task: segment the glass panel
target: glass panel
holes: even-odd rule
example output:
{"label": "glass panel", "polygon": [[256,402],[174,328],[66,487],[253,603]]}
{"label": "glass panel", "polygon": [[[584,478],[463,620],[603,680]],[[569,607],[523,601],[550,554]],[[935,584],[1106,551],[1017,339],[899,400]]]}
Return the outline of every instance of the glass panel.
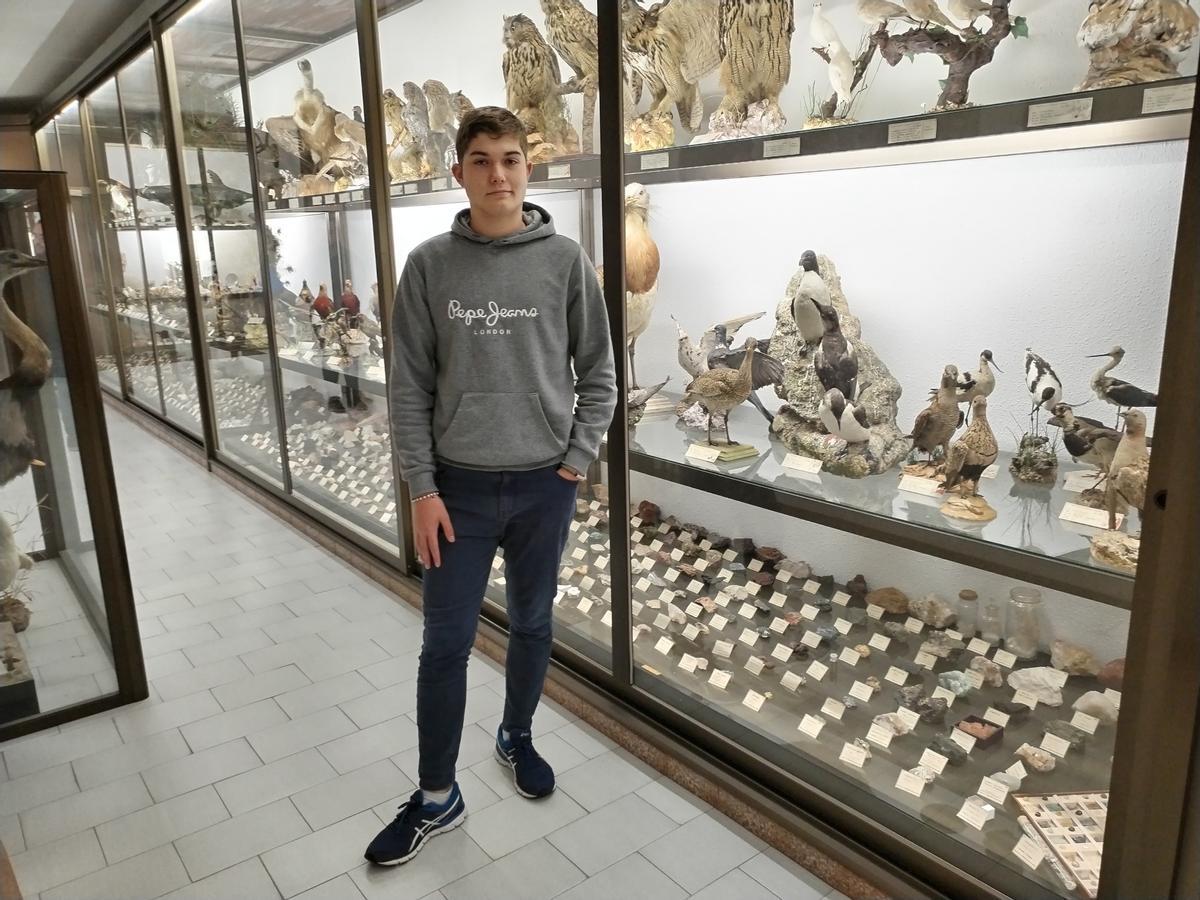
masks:
{"label": "glass panel", "polygon": [[71,202],[72,228],[78,253],[79,273],[88,315],[89,329],[101,383],[120,395],[122,391],[117,357],[111,293],[107,287],[108,279],[101,254],[102,231],[97,220],[97,207],[86,159],[78,104],[72,103],[56,119],[63,166],[67,173]]}
{"label": "glass panel", "polygon": [[[526,198],[549,213],[557,233],[578,242],[593,265],[601,263],[600,216],[592,214],[599,200],[595,182],[581,180],[580,186],[564,189],[561,179],[583,173],[545,165],[551,160],[579,157],[581,138],[594,131],[594,112],[585,119],[583,97],[570,65],[545,43],[549,28],[537,2],[517,3],[505,8],[505,18],[480,16],[480,5],[469,0],[448,0],[436,3],[381,3],[379,27],[385,116],[389,141],[394,255],[399,272],[413,249],[430,238],[447,231],[456,213],[468,205],[465,194],[447,174],[446,160],[455,161],[453,146],[461,113],[475,105],[512,105],[529,133],[529,160],[535,163]],[[559,567],[554,613],[555,636],[603,665],[611,665],[611,594],[607,477],[601,465],[594,465],[578,491],[576,512]],[[484,309],[493,299],[501,306],[525,306],[530,298],[464,284],[461,305]],[[501,552],[497,554],[487,597],[502,605],[509,587]],[[595,42],[596,20],[588,11],[579,24],[581,45]],[[471,23],[455,32],[455,53],[447,53],[443,35],[449,21]],[[510,54],[511,98],[503,74],[506,35],[514,46]],[[527,49],[537,61],[530,72],[521,72],[521,63],[512,62]],[[539,79],[524,95],[516,89],[522,76]],[[594,72],[594,59],[583,62],[586,73]]]}
{"label": "glass panel", "polygon": [[161,395],[155,359],[155,345],[147,303],[142,248],[135,217],[134,199],[130,188],[131,180],[116,82],[113,78],[87,97],[96,185],[104,228],[99,237],[107,261],[125,384],[129,397],[161,413]]}
{"label": "glass panel", "polygon": [[243,114],[231,7],[228,0],[201,0],[163,35],[172,48],[179,99],[190,214],[207,332],[206,341],[220,450],[276,482],[282,482],[282,462],[277,444],[261,436],[277,434],[276,406],[266,323],[267,299],[262,288],[263,270],[252,198],[247,125]]}
{"label": "glass panel", "polygon": [[57,130],[55,122],[51,121],[36,133],[36,140],[39,162],[42,169],[49,171],[60,170],[62,166],[61,155],[59,151]]}
{"label": "glass panel", "polygon": [[169,171],[162,113],[153,53],[147,50],[117,75],[127,129],[134,203],[138,210],[138,228],[149,285],[148,296],[166,417],[195,436],[200,437],[201,423],[192,343],[173,195],[168,191],[153,191],[153,186],[166,186]]}
{"label": "glass panel", "polygon": [[[0,653],[5,668],[0,672],[0,723],[112,693],[117,689],[87,499],[79,461],[79,442],[73,417],[50,279],[40,259],[44,254],[41,221],[35,192],[0,189],[0,331],[0,377],[6,384],[0,396],[6,430],[0,466]],[[19,440],[20,431],[27,431],[28,443]]]}

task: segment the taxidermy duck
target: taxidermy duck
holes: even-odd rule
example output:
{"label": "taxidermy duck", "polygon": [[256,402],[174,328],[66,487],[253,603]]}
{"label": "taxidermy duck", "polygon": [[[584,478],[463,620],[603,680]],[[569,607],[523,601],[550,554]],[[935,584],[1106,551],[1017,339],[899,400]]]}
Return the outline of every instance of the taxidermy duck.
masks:
{"label": "taxidermy duck", "polygon": [[[759,340],[753,353],[752,368],[752,389],[748,399],[770,423],[774,422],[774,415],[769,412],[758,397],[756,392],[764,387],[782,384],[784,375],[783,366],[778,360],[768,354],[770,340]],[[737,369],[741,367],[745,350],[733,350],[726,326],[718,323],[713,329],[716,342],[716,348],[709,353],[707,360],[708,368],[722,368]]]}
{"label": "taxidermy duck", "polygon": [[944,459],[948,459],[950,439],[955,431],[962,423],[963,415],[958,406],[957,393],[959,373],[956,366],[946,365],[943,371],[939,386],[929,406],[918,414],[911,433],[906,436],[913,440],[914,448],[926,452],[932,462],[934,448],[942,448]]}
{"label": "taxidermy duck", "polygon": [[1088,358],[1108,358],[1108,362],[1099,369],[1091,378],[1090,385],[1098,398],[1117,407],[1119,414],[1122,407],[1157,407],[1157,394],[1145,390],[1108,374],[1113,369],[1119,365],[1124,358],[1125,352],[1121,346],[1117,345],[1106,353],[1089,356]]}
{"label": "taxidermy duck", "polygon": [[1149,453],[1145,434],[1146,422],[1145,415],[1135,408],[1119,414],[1125,421],[1125,428],[1109,469],[1109,479],[1106,491],[1106,498],[1109,515],[1109,530],[1116,530],[1116,514],[1132,506],[1140,510],[1144,504],[1149,462]]}
{"label": "taxidermy duck", "polygon": [[28,414],[38,391],[48,378],[51,368],[50,350],[42,339],[13,313],[2,295],[5,282],[45,265],[44,261],[12,249],[0,250],[0,333],[17,347],[18,355],[10,372],[0,383],[0,485],[6,484],[25,472],[36,460],[34,439],[28,428]]}
{"label": "taxidermy duck", "polygon": [[709,369],[708,357],[716,349],[718,328],[724,329],[726,340],[731,342],[741,327],[764,316],[764,311],[753,314],[734,318],[712,326],[702,336],[699,344],[692,344],[690,338],[673,315],[671,317],[676,325],[678,337],[677,359],[682,367],[693,379]]}
{"label": "taxidermy duck", "polygon": [[971,402],[972,421],[966,431],[950,448],[947,458],[943,489],[949,491],[969,481],[971,495],[978,494],[978,482],[984,471],[996,461],[998,454],[998,445],[987,417],[987,396],[980,395],[973,398]]}
{"label": "taxidermy duck", "polygon": [[830,301],[829,291],[820,275],[818,261],[814,250],[805,250],[800,259],[803,272],[792,300],[792,315],[800,335],[805,345],[817,344],[825,334],[818,305],[828,305]]}
{"label": "taxidermy duck", "polygon": [[688,405],[698,402],[708,415],[708,430],[707,443],[712,446],[712,416],[720,416],[724,419],[727,444],[733,445],[729,432],[728,419],[729,412],[747,400],[752,390],[752,374],[753,352],[757,344],[756,338],[748,337],[743,347],[745,354],[738,369],[715,368],[701,373],[686,387],[683,402]]}
{"label": "taxidermy duck", "polygon": [[1121,433],[1096,421],[1077,417],[1069,404],[1061,402],[1054,406],[1051,424],[1059,424],[1063,433],[1063,445],[1073,460],[1095,466],[1102,477],[1096,483],[1097,488],[1107,478],[1117,448],[1122,437]]}
{"label": "taxidermy duck", "polygon": [[826,392],[819,406],[818,412],[820,420],[830,434],[843,440],[850,444],[867,442],[870,438],[869,423],[864,408],[846,400],[844,395],[838,388],[832,388]]}
{"label": "taxidermy duck", "polygon": [[818,308],[823,326],[823,335],[814,355],[814,368],[818,379],[826,391],[836,388],[849,400],[857,399],[858,360],[855,348],[841,331],[838,313],[832,305],[821,305],[813,303]]}

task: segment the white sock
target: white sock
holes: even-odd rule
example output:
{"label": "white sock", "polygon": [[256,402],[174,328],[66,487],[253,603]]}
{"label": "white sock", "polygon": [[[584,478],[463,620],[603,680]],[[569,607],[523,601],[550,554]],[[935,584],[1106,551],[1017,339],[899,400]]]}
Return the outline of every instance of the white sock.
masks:
{"label": "white sock", "polygon": [[500,731],[502,739],[505,743],[509,742],[511,738],[510,732],[506,730],[502,729]]}
{"label": "white sock", "polygon": [[453,791],[453,786],[442,791],[422,790],[422,804],[434,804],[440,806],[445,805],[449,799]]}

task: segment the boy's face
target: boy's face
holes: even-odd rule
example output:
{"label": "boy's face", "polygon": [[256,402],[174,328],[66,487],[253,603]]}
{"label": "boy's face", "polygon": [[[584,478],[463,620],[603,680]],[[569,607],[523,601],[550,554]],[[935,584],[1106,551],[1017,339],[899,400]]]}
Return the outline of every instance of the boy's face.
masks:
{"label": "boy's face", "polygon": [[496,217],[520,214],[532,165],[526,159],[515,136],[510,135],[492,136],[483,132],[473,138],[468,146],[464,159],[453,166],[453,176],[466,192],[472,208]]}

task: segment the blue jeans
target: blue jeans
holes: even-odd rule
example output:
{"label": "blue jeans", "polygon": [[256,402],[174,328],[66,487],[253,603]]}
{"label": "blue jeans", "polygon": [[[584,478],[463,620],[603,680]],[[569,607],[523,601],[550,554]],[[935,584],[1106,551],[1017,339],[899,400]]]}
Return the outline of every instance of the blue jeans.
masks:
{"label": "blue jeans", "polygon": [[551,654],[553,600],[557,592],[558,573],[575,508],[576,484],[558,476],[556,466],[529,471],[490,472],[440,466],[436,478],[457,539],[451,544],[439,535],[442,566],[425,570],[423,585],[424,629],[418,674],[419,779],[422,790],[442,790],[453,783],[465,713],[468,659],[476,636],[477,621],[497,548],[504,549],[507,609],[510,625],[506,665],[506,695],[502,725],[508,731],[530,730]]}

